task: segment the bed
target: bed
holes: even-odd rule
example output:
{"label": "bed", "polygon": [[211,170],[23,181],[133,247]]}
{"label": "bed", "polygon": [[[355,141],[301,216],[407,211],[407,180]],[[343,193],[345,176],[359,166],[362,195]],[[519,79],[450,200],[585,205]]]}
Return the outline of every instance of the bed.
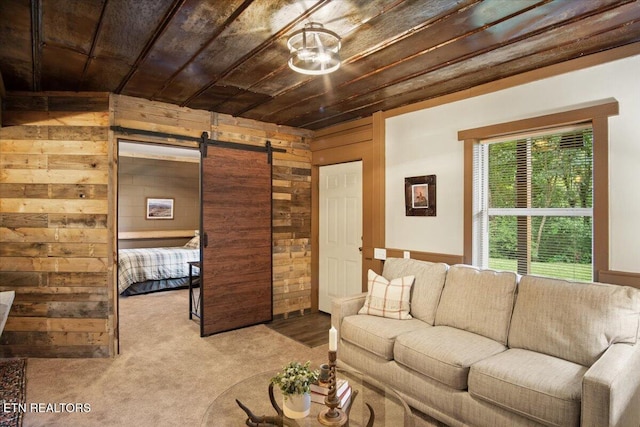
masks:
{"label": "bed", "polygon": [[[162,248],[151,248],[119,249],[118,254],[118,287],[120,295],[128,296],[147,293],[162,290],[173,289],[187,286],[189,279],[189,262],[200,260],[200,248],[184,247],[164,247]],[[193,275],[197,276],[199,272],[198,268],[193,266]]]}

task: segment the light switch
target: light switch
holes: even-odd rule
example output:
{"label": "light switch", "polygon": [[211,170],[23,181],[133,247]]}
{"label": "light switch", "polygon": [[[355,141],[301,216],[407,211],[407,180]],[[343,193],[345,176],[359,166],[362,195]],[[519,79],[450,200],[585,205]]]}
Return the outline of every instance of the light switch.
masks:
{"label": "light switch", "polygon": [[382,248],[374,248],[374,259],[382,260],[386,260],[386,249]]}

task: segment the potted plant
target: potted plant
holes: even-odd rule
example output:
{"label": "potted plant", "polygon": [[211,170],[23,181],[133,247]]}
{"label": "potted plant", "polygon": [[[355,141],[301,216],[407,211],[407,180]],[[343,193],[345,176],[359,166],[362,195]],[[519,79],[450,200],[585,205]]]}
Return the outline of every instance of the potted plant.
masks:
{"label": "potted plant", "polygon": [[283,367],[282,371],[271,379],[271,383],[279,388],[283,395],[283,414],[289,418],[305,418],[309,413],[311,404],[310,385],[318,381],[318,371],[310,369],[310,360],[303,365],[297,361],[293,361]]}

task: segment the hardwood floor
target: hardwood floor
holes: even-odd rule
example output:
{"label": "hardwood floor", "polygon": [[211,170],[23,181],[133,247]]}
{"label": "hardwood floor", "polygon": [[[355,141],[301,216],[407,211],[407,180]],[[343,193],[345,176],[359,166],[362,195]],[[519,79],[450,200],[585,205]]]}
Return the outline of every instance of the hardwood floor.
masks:
{"label": "hardwood floor", "polygon": [[284,319],[276,319],[266,324],[266,326],[309,347],[316,347],[328,343],[328,332],[331,326],[331,318],[329,314],[319,312],[317,313],[309,313],[302,315],[298,315]]}

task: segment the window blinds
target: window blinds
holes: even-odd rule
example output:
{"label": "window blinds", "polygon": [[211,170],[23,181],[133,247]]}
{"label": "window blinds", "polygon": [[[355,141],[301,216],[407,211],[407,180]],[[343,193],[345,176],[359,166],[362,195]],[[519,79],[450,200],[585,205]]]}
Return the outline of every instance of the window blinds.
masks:
{"label": "window blinds", "polygon": [[527,137],[519,135],[517,139],[478,144],[474,157],[475,180],[474,185],[474,211],[475,263],[482,266],[528,274],[532,274],[581,280],[592,280],[592,205],[593,138],[591,126],[577,129],[552,131]]}

